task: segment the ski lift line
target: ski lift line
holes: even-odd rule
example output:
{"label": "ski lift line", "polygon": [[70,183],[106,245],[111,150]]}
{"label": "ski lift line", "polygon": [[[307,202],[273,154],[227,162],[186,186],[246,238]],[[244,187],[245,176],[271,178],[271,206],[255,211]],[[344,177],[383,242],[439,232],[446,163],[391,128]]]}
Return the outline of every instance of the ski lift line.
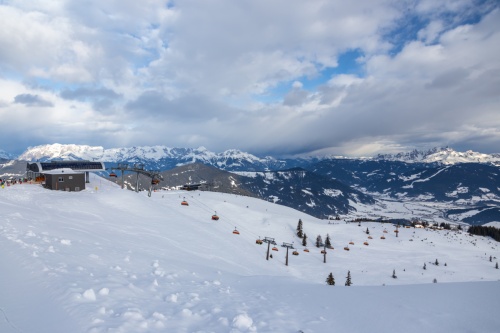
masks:
{"label": "ski lift line", "polygon": [[[219,213],[217,214],[221,219],[218,221],[226,222],[229,224],[237,227],[237,229],[242,230],[249,234],[255,236],[259,236],[248,229],[242,226],[234,221],[228,217]],[[215,210],[202,202],[195,198],[195,196],[192,196],[192,199],[196,202],[205,207],[207,211],[211,212],[211,213],[215,211]]]}
{"label": "ski lift line", "polygon": [[[241,230],[245,232],[245,234],[253,235],[255,237],[260,239],[260,235],[258,235],[246,228],[241,226],[239,223],[237,223],[230,218],[222,214],[218,213],[217,215],[221,218],[217,223],[220,223],[221,221],[225,223],[227,222],[229,225],[234,226],[239,230]],[[196,198],[195,196],[191,196],[191,199],[200,205],[198,206],[211,213],[215,211],[212,207],[210,207]],[[296,236],[292,230],[289,230],[290,233],[292,237],[293,240],[295,236]]]}

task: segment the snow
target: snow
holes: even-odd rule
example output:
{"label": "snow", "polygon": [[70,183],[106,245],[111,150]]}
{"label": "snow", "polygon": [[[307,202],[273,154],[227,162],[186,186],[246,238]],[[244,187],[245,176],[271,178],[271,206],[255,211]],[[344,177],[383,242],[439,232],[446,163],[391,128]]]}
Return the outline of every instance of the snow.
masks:
{"label": "snow", "polygon": [[[112,183],[93,175],[87,189],[80,192],[49,191],[37,185],[23,184],[0,189],[0,264],[3,268],[0,280],[0,332],[51,332],[121,333],[130,332],[372,332],[402,331],[409,332],[497,332],[500,322],[497,312],[500,305],[500,273],[488,257],[500,258],[500,245],[490,239],[456,232],[401,228],[397,238],[392,225],[375,223],[348,223],[319,220],[287,207],[252,198],[221,193],[168,191],[154,192],[150,198],[146,193],[123,190]],[[328,250],[326,264],[312,240],[319,234],[324,237],[329,233],[335,250]],[[266,260],[266,245],[255,245],[255,239],[271,236],[277,240],[279,252],[272,251],[274,259]],[[309,238],[309,253],[304,252],[295,232],[299,217]],[[396,208],[410,211],[424,206],[385,202],[384,214]],[[294,243],[300,255],[289,257],[289,266],[285,265],[286,249],[280,246],[283,242]],[[347,270],[352,274],[353,287],[344,287]],[[327,286],[325,280],[331,271],[337,286]],[[367,227],[373,237],[367,247],[363,244]],[[215,210],[221,219],[215,223],[210,218]],[[349,251],[342,250],[350,241],[354,242]],[[179,205],[185,196],[190,206]],[[436,266],[432,264],[437,258],[441,264]],[[390,278],[394,269],[398,278]],[[429,205],[429,215],[436,211]],[[236,227],[240,235],[231,233]],[[360,215],[364,206],[358,205]]]}

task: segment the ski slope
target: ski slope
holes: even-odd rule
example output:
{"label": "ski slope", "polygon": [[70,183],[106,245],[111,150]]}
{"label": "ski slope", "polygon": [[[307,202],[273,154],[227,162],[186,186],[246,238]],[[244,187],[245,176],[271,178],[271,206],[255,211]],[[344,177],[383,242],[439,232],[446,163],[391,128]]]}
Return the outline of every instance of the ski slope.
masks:
{"label": "ski slope", "polygon": [[[500,246],[491,239],[452,232],[401,228],[397,238],[392,225],[372,223],[330,224],[289,208],[257,199],[221,193],[168,191],[154,192],[150,198],[145,192],[136,193],[125,190],[93,174],[86,190],[76,193],[48,191],[38,185],[22,184],[0,189],[0,263],[3,268],[0,277],[0,332],[52,332],[301,332],[382,332],[393,331],[416,332],[497,332],[500,322],[497,312],[500,305],[500,271],[493,266],[500,257]],[[264,237],[276,238],[279,251],[272,251],[273,259],[266,260],[267,245],[256,245],[255,240]],[[314,243],[317,234],[324,239],[329,233],[334,249],[327,250],[326,261]],[[308,254],[295,234],[299,218],[308,237]],[[280,246],[283,242],[293,243],[300,255],[289,255],[289,266],[285,265],[286,249]],[[331,271],[337,284],[330,287],[324,282]],[[344,287],[348,270],[352,275],[353,287]],[[210,220],[215,211],[219,217],[218,221]],[[184,198],[190,206],[180,205]],[[235,227],[241,234],[232,234]],[[394,269],[398,278],[391,278]]]}

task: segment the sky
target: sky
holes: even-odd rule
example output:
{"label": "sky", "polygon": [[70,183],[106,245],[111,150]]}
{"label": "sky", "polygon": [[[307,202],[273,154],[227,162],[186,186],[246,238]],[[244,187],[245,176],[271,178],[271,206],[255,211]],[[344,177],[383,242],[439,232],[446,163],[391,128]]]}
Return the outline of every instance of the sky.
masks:
{"label": "sky", "polygon": [[[81,192],[51,191],[38,185],[26,183],[0,187],[0,265],[3,269],[0,277],[0,333],[134,333],[197,332],[322,333],[327,332],[498,333],[500,298],[500,269],[494,269],[500,257],[500,244],[489,237],[471,236],[464,232],[400,228],[396,235],[394,225],[371,222],[330,224],[288,207],[251,197],[204,191],[155,191],[149,198],[145,190],[135,194],[90,172],[90,181]],[[408,212],[405,202],[384,201],[378,208],[353,203],[356,208],[346,218]],[[410,206],[434,221],[444,220],[442,215],[428,214],[443,205],[414,203]],[[324,242],[328,233],[333,249],[326,249],[326,259],[314,243],[318,234]],[[267,244],[257,245],[256,239],[274,238],[277,249],[267,261]],[[308,240],[305,247],[296,233],[299,217]],[[336,281],[334,287],[325,283],[330,272]],[[286,266],[286,251],[282,243],[292,244]],[[217,222],[210,219],[215,210],[220,218]],[[353,286],[344,286],[349,273]],[[179,204],[185,198],[190,206]],[[232,234],[236,226],[240,234]]]}
{"label": "sky", "polygon": [[32,0],[0,0],[0,119],[3,125],[0,134],[0,149],[12,153],[22,153],[27,147],[50,143],[94,145],[109,148],[155,145],[192,148],[203,146],[215,153],[234,148],[260,156],[338,155],[363,156],[448,146],[460,151],[472,150],[487,153],[499,153],[500,130],[500,3],[495,0],[363,0],[348,2],[339,0],[209,1],[112,0],[106,1]]}

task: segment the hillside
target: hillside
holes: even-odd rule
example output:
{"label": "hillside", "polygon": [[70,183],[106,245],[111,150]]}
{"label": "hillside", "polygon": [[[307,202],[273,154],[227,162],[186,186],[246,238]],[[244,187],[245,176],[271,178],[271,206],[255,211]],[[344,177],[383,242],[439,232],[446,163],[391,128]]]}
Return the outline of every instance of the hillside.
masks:
{"label": "hillside", "polygon": [[[1,265],[11,268],[1,275],[0,282],[9,288],[0,289],[1,308],[5,318],[0,324],[0,332],[38,333],[42,327],[48,332],[263,332],[390,331],[397,327],[406,332],[496,332],[500,324],[497,314],[500,272],[493,266],[500,256],[500,245],[487,238],[469,236],[464,233],[402,228],[397,238],[392,225],[373,223],[344,223],[330,224],[290,208],[253,198],[223,193],[166,191],[154,192],[150,198],[143,192],[126,191],[100,177],[94,175],[86,191],[75,193],[48,191],[37,185],[15,185],[0,189],[0,231]],[[331,236],[334,249],[327,252],[327,263],[313,244],[316,235]],[[275,237],[279,249],[269,261],[265,260],[267,246],[254,243],[260,237]],[[303,220],[304,231],[309,237],[309,253],[305,252],[294,232],[299,219]],[[287,267],[282,242],[293,243],[299,252],[298,256],[290,255]],[[331,271],[338,285],[326,286],[325,280]],[[348,288],[343,285],[348,270],[352,276],[353,286]],[[221,218],[217,221],[210,220],[215,211]],[[350,251],[342,250],[351,240]],[[184,197],[190,206],[179,204]],[[367,228],[374,239],[368,240]],[[398,279],[391,277],[394,269]],[[240,234],[232,234],[236,227]]]}

